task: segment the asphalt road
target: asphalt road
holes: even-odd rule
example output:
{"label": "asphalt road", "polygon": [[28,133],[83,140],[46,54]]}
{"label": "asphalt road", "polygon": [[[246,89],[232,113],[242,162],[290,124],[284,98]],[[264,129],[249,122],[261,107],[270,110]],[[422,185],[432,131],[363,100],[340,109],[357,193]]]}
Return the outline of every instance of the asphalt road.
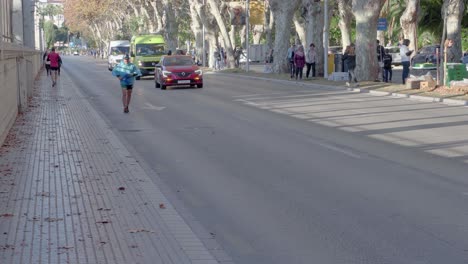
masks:
{"label": "asphalt road", "polygon": [[[461,135],[455,147],[466,147],[467,108],[448,107],[399,99],[383,98],[330,89],[317,89],[282,83],[248,79],[237,76],[206,74],[204,89],[180,88],[163,91],[155,88],[151,78],[137,82],[129,114],[123,114],[120,99],[120,89],[116,78],[112,77],[104,62],[97,64],[90,57],[64,57],[64,69],[80,87],[85,96],[147,169],[154,172],[155,181],[162,181],[170,192],[188,209],[189,213],[211,233],[236,263],[251,264],[318,263],[322,264],[379,263],[437,263],[468,264],[468,189],[466,153],[454,157],[449,150],[442,151],[442,139],[426,144],[419,143],[418,136],[430,138],[428,133],[445,127],[430,124],[439,118],[454,119],[445,126],[456,126]],[[367,112],[376,107],[384,107],[373,113]],[[404,128],[391,126],[405,123]],[[406,121],[394,121],[401,117]]]}

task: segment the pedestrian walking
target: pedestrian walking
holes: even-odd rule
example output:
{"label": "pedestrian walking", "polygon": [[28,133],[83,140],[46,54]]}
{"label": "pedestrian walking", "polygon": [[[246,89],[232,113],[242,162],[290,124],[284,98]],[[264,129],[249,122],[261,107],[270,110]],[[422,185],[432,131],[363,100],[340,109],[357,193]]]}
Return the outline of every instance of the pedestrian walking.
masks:
{"label": "pedestrian walking", "polygon": [[49,50],[47,49],[44,54],[43,57],[43,61],[46,71],[47,76],[51,75],[50,74],[50,60],[48,58]]}
{"label": "pedestrian walking", "polygon": [[302,81],[303,74],[303,70],[305,63],[305,56],[304,49],[302,45],[299,45],[294,55],[294,64],[296,68],[295,69],[295,77],[297,81],[299,76],[300,81],[301,79]]}
{"label": "pedestrian walking", "polygon": [[289,65],[290,78],[292,79],[294,77],[295,73],[294,57],[295,51],[295,45],[296,44],[292,43],[290,48],[288,48],[287,55],[287,57]]}
{"label": "pedestrian walking", "polygon": [[386,82],[391,82],[392,76],[392,57],[389,53],[389,49],[385,49],[385,52],[383,56],[383,61],[384,65],[383,70],[384,70],[383,81]]}
{"label": "pedestrian walking", "polygon": [[130,62],[130,58],[128,54],[126,54],[123,60],[112,70],[112,75],[117,77],[120,81],[120,85],[122,89],[122,93],[123,113],[129,113],[129,106],[131,98],[132,91],[136,75],[137,76],[141,76],[142,74],[137,66]]}
{"label": "pedestrian walking", "polygon": [[[354,72],[356,66],[356,62],[355,47],[352,45],[348,45],[350,46],[347,46],[345,51],[343,55],[343,62],[347,65],[349,77],[349,81],[345,83],[348,87],[353,86],[357,86],[359,85]],[[354,85],[351,84],[354,83]]]}
{"label": "pedestrian walking", "polygon": [[410,57],[413,51],[414,50],[409,50],[408,45],[410,44],[410,40],[408,39],[404,39],[401,46],[400,45],[400,50],[401,62],[403,67],[402,78],[402,83],[405,84],[407,79],[409,75],[410,69],[409,70],[410,64]]}
{"label": "pedestrian walking", "polygon": [[243,55],[244,54],[241,47],[236,47],[234,51],[235,67],[238,68],[240,67],[240,59],[241,55]]}
{"label": "pedestrian walking", "polygon": [[215,64],[214,66],[215,70],[221,70],[221,55],[217,48],[214,52],[214,60]]}
{"label": "pedestrian walking", "polygon": [[61,59],[58,53],[55,52],[55,48],[52,48],[50,53],[47,56],[47,57],[50,62],[50,71],[52,82],[52,87],[55,87],[57,82],[57,74],[60,64]]}
{"label": "pedestrian walking", "polygon": [[307,65],[306,74],[306,78],[309,78],[309,75],[312,68],[312,77],[315,77],[316,71],[316,54],[314,42],[309,45],[309,47],[306,54],[306,67]]}
{"label": "pedestrian walking", "polygon": [[58,76],[60,76],[62,63],[63,63],[61,58],[59,55],[59,62],[58,71],[57,69]]}

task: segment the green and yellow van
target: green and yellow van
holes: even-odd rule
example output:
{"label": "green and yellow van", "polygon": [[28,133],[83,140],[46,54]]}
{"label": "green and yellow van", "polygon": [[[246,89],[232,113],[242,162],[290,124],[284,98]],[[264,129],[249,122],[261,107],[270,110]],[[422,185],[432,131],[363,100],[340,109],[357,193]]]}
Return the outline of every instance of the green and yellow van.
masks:
{"label": "green and yellow van", "polygon": [[133,63],[138,66],[143,76],[148,75],[154,75],[155,67],[159,62],[162,55],[165,55],[166,51],[165,41],[162,35],[156,34],[150,34],[148,35],[141,35],[133,36],[131,40],[130,47],[130,55]]}

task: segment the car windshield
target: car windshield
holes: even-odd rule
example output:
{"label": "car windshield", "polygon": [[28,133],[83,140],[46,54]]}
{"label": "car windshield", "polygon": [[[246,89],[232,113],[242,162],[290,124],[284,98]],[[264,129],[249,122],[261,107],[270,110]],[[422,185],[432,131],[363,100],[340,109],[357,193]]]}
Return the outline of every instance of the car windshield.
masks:
{"label": "car windshield", "polygon": [[160,44],[137,44],[136,47],[136,55],[139,56],[159,55],[164,55],[165,53],[165,49],[164,45]]}
{"label": "car windshield", "polygon": [[112,47],[111,50],[111,55],[121,55],[128,54],[129,50],[129,47]]}
{"label": "car windshield", "polygon": [[164,60],[163,65],[166,66],[185,66],[192,65],[193,63],[192,58],[190,57],[166,57]]}

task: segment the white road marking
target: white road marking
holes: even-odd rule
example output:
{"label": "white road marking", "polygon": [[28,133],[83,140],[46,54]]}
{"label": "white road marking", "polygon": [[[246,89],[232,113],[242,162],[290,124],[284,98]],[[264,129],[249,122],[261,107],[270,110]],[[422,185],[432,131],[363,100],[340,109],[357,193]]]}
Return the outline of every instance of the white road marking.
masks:
{"label": "white road marking", "polygon": [[150,103],[145,103],[145,107],[142,108],[144,109],[155,110],[160,111],[166,108],[167,107],[159,106],[155,106]]}
{"label": "white road marking", "polygon": [[361,159],[362,157],[349,151],[339,147],[324,143],[316,142],[315,143],[325,148],[335,151],[339,152],[346,155],[357,159]]}

